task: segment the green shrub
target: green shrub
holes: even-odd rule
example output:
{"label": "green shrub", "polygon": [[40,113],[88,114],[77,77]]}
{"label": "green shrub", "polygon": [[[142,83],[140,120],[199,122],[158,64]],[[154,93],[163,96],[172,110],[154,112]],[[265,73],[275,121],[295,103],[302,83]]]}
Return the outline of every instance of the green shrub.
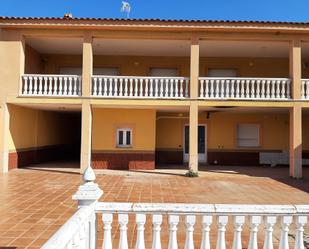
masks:
{"label": "green shrub", "polygon": [[186,177],[198,177],[199,176],[198,172],[195,172],[191,169],[189,169],[185,174]]}

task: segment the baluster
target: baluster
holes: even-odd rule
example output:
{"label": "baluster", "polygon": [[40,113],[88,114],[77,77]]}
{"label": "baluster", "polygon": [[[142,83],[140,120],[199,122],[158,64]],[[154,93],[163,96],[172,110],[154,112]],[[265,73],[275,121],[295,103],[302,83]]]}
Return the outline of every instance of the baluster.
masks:
{"label": "baluster", "polygon": [[308,99],[309,97],[309,80],[306,80],[306,96],[305,94],[306,97],[304,98]]}
{"label": "baluster", "polygon": [[307,216],[297,216],[296,219],[296,231],[294,249],[304,249],[304,239],[303,241],[304,226],[307,222]]}
{"label": "baluster", "polygon": [[104,78],[104,92],[103,96],[107,96],[108,89],[107,88],[107,84],[108,78]]}
{"label": "baluster", "polygon": [[275,82],[273,79],[271,82],[271,98],[274,99],[275,97]]}
{"label": "baluster", "polygon": [[210,80],[210,98],[214,98],[214,80]]}
{"label": "baluster", "polygon": [[204,98],[204,80],[200,80],[200,98]]}
{"label": "baluster", "polygon": [[164,97],[168,98],[166,97],[168,97],[169,89],[169,79],[165,79],[164,82],[165,80],[165,88]]}
{"label": "baluster", "polygon": [[47,95],[48,93],[48,77],[44,77],[44,95]]}
{"label": "baluster", "polygon": [[72,84],[72,94],[74,97],[77,93],[77,77],[73,77],[72,80],[73,81]]}
{"label": "baluster", "polygon": [[153,97],[153,79],[151,78],[149,79],[150,83],[149,96],[152,97]]}
{"label": "baluster", "polygon": [[245,88],[244,90],[245,86],[245,81],[243,80],[241,80],[241,98],[244,98],[245,97],[244,93],[245,95]]}
{"label": "baluster", "polygon": [[281,233],[279,245],[279,249],[289,249],[289,245],[288,238],[289,227],[292,222],[292,216],[284,216],[282,217],[281,226]]}
{"label": "baluster", "polygon": [[196,219],[197,218],[193,215],[187,215],[186,218],[185,223],[186,221],[186,236],[185,245],[185,249],[194,249],[194,243],[193,238],[194,226]]}
{"label": "baluster", "polygon": [[225,94],[225,98],[229,98],[230,96],[230,90],[229,92],[230,88],[230,80],[226,80]]}
{"label": "baluster", "polygon": [[52,95],[53,85],[53,79],[52,81],[53,78],[52,77],[48,77],[49,88],[48,91],[48,95]]}
{"label": "baluster", "polygon": [[302,80],[301,83],[301,98],[304,99],[305,97],[305,81]]}
{"label": "baluster", "polygon": [[39,84],[38,95],[42,95],[43,91],[43,82],[41,81],[43,81],[42,77],[39,77]]}
{"label": "baluster", "polygon": [[32,86],[33,77],[29,77],[29,92],[28,90],[29,95],[32,95],[33,93],[33,84]]}
{"label": "baluster", "polygon": [[248,249],[258,249],[258,242],[257,238],[258,228],[261,222],[261,216],[252,216],[251,219],[250,232],[250,236],[248,245]]}
{"label": "baluster", "polygon": [[79,97],[81,94],[81,89],[82,81],[82,77],[80,76],[78,76],[77,80],[78,86],[78,90],[77,90]]}
{"label": "baluster", "polygon": [[[159,79],[155,79],[155,96],[157,99],[159,92]],[[158,96],[162,97],[163,95],[163,79],[160,79],[160,95]]]}
{"label": "baluster", "polygon": [[119,96],[118,95],[118,78],[114,78],[113,80],[114,84],[114,91],[112,95],[115,97]]}
{"label": "baluster", "polygon": [[256,98],[259,99],[260,99],[260,95],[261,97],[260,92],[260,87],[261,81],[259,80],[257,80],[256,93]]}
{"label": "baluster", "polygon": [[169,82],[170,80],[170,95],[168,95],[172,98],[175,96],[174,91],[174,79],[170,79]]}
{"label": "baluster", "polygon": [[202,240],[200,249],[210,249],[210,235],[209,237],[210,230],[210,226],[212,223],[212,216],[203,216],[202,221],[202,227],[203,225],[202,232]]}
{"label": "baluster", "polygon": [[270,97],[270,82],[268,79],[266,82],[266,98],[269,99]]}
{"label": "baluster", "polygon": [[183,98],[184,96],[183,89],[183,85],[184,81],[182,78],[180,81],[180,97]]}
{"label": "baluster", "polygon": [[224,98],[225,97],[224,93],[225,93],[224,89],[225,91],[225,80],[221,80],[221,89],[220,94],[221,96],[219,97]]}
{"label": "baluster", "polygon": [[245,93],[245,98],[250,98],[250,82],[251,84],[250,80],[246,80],[245,83],[246,92]]}
{"label": "baluster", "polygon": [[265,98],[266,96],[265,88],[266,82],[265,80],[262,80],[261,96],[261,98]]}
{"label": "baluster", "polygon": [[205,97],[208,98],[210,97],[209,86],[210,81],[207,79],[205,82]]}
{"label": "baluster", "polygon": [[123,95],[123,78],[120,78],[119,81],[120,82],[119,89],[119,96],[122,97]]}
{"label": "baluster", "polygon": [[58,77],[54,77],[54,90],[53,88],[54,92],[53,90],[53,95],[58,95],[58,85],[57,87],[58,81]]}
{"label": "baluster", "polygon": [[143,79],[141,78],[139,82],[140,82],[139,96],[142,97],[144,96],[143,91]]}
{"label": "baluster", "polygon": [[160,89],[159,92],[159,96],[161,97],[165,96],[163,95],[164,93],[164,80],[162,79],[160,79],[160,87],[159,85]]}
{"label": "baluster", "polygon": [[219,97],[220,85],[219,87],[220,83],[220,80],[216,80],[215,83],[215,98],[218,98]]}
{"label": "baluster", "polygon": [[186,79],[185,82],[185,97],[187,98],[189,93],[188,89],[189,85],[189,79]]}
{"label": "baluster", "polygon": [[80,248],[80,235],[78,231],[74,236],[72,246],[72,248]]}
{"label": "baluster", "polygon": [[281,94],[280,89],[280,82],[278,79],[276,82],[276,98],[279,99],[281,95],[279,94]]}
{"label": "baluster", "polygon": [[135,249],[145,249],[144,232],[144,226],[146,221],[146,217],[145,214],[136,214],[137,234],[136,244]]}
{"label": "baluster", "polygon": [[285,90],[286,86],[286,80],[282,80],[281,83],[281,98],[284,99],[286,98],[286,94]]}
{"label": "baluster", "polygon": [[256,97],[255,94],[255,80],[251,80],[251,98],[255,98]]}
{"label": "baluster", "polygon": [[179,222],[179,216],[171,215],[170,215],[168,220],[169,224],[169,238],[168,249],[178,249],[177,236],[177,226]]}
{"label": "baluster", "polygon": [[[93,249],[97,248],[97,232],[96,217],[96,213],[93,212],[90,217],[89,223],[89,249]],[[78,78],[79,80],[79,77]]]}
{"label": "baluster", "polygon": [[137,97],[138,95],[138,91],[139,87],[138,89],[138,83],[139,81],[136,77],[134,80],[134,97]]}
{"label": "baluster", "polygon": [[63,78],[61,77],[59,77],[59,92],[58,93],[61,97],[63,94],[63,89],[62,82]]}
{"label": "baluster", "polygon": [[178,85],[179,81],[180,80],[177,79],[173,80],[175,83],[175,97],[178,98],[179,94],[178,89]]}
{"label": "baluster", "polygon": [[232,80],[231,83],[231,89],[230,94],[231,98],[235,98],[235,80]]}
{"label": "baluster", "polygon": [[265,225],[265,237],[264,242],[263,249],[273,249],[273,226],[275,225],[276,221],[276,217],[274,216],[267,216],[265,220],[266,224]]}
{"label": "baluster", "polygon": [[71,97],[72,93],[72,77],[69,77],[69,84],[68,95],[70,95]]}
{"label": "baluster", "polygon": [[24,81],[23,88],[21,89],[23,94],[27,95],[28,93],[28,77],[26,76],[23,77]]}
{"label": "baluster", "polygon": [[86,227],[85,224],[82,224],[79,229],[80,245],[80,249],[86,249],[86,230],[85,232]]}
{"label": "baluster", "polygon": [[38,91],[37,77],[35,75],[34,79],[34,83],[33,94],[36,95],[37,95]]}
{"label": "baluster", "polygon": [[152,217],[153,227],[153,236],[152,245],[152,249],[161,249],[161,242],[160,235],[162,220],[162,215],[155,215],[155,213]]}
{"label": "baluster", "polygon": [[127,98],[128,94],[128,80],[129,79],[125,78],[125,87],[124,96],[126,96]]}
{"label": "baluster", "polygon": [[242,249],[242,244],[241,237],[242,227],[245,221],[245,216],[235,216],[234,219],[234,235],[233,244],[232,248],[235,249]]}
{"label": "baluster", "polygon": [[227,224],[228,220],[228,216],[219,216],[218,219],[218,233],[216,249],[226,249],[225,234],[226,228],[225,228]]}
{"label": "baluster", "polygon": [[113,79],[111,76],[109,79],[109,85],[108,96],[112,96],[113,90]]}
{"label": "baluster", "polygon": [[286,95],[287,93],[287,98],[290,98],[290,90],[291,80],[288,80],[287,83],[287,90]]}
{"label": "baluster", "polygon": [[149,91],[148,84],[149,80],[147,77],[145,80],[145,97],[148,97],[149,95]]}
{"label": "baluster", "polygon": [[98,92],[97,93],[98,96],[102,96],[103,94],[102,79],[103,78],[98,78],[97,89]]}
{"label": "baluster", "polygon": [[133,95],[133,80],[131,77],[129,80],[130,84],[129,95],[131,98]]}
{"label": "baluster", "polygon": [[119,214],[118,217],[118,221],[120,226],[119,228],[120,232],[119,245],[119,249],[128,249],[127,231],[128,217],[128,215],[126,214]]}
{"label": "baluster", "polygon": [[93,96],[97,96],[98,94],[98,85],[97,81],[98,83],[98,78],[94,77],[93,80],[93,88],[92,92]]}
{"label": "baluster", "polygon": [[105,213],[102,214],[102,219],[104,226],[104,237],[103,242],[102,249],[112,249],[112,239],[111,234],[112,226],[111,226],[113,219],[113,214]]}
{"label": "baluster", "polygon": [[236,98],[239,98],[240,96],[240,80],[236,80]]}

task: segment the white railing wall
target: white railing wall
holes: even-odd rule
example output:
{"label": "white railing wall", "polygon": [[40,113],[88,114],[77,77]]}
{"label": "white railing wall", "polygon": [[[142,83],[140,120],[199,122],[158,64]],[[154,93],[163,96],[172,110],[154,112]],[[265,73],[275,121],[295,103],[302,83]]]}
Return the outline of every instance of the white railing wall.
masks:
{"label": "white railing wall", "polygon": [[291,98],[290,89],[291,80],[287,78],[238,78],[240,77],[229,78],[203,77],[199,81],[199,95],[201,99],[238,99],[267,100],[285,100]]}
{"label": "white railing wall", "polygon": [[[241,249],[246,242],[249,249],[257,249],[259,244],[263,244],[263,249],[273,249],[275,244],[274,237],[278,238],[279,244],[279,249],[289,249],[290,244],[294,244],[293,249],[304,249],[304,227],[307,223],[307,218],[309,214],[309,205],[244,205],[222,204],[192,204],[160,203],[131,203],[109,202],[97,202],[103,192],[94,182],[95,176],[90,166],[84,173],[84,183],[73,197],[79,204],[79,209],[46,243],[42,248],[47,249],[80,248],[95,249],[97,245],[98,238],[103,238],[102,249],[110,249],[114,248],[127,249],[129,244],[128,238],[134,233],[135,249],[144,249],[147,245],[144,235],[152,232],[152,249],[162,249],[161,234],[168,235],[168,249],[176,249],[181,248],[194,249],[194,245],[199,244],[200,249],[226,249],[226,244],[232,244],[232,249]],[[181,227],[185,227],[185,241],[178,241],[180,233]],[[103,234],[99,233],[95,225],[103,227]],[[115,245],[113,238],[117,238],[119,233],[119,242]],[[147,219],[151,219],[152,226],[146,225]],[[216,233],[216,241],[210,240],[214,237],[209,235]],[[225,235],[234,233],[233,239]],[[101,221],[95,220],[97,216],[101,217]],[[200,239],[194,233],[201,234]],[[249,229],[244,232],[244,227],[249,227]],[[196,226],[197,222],[203,226]],[[166,219],[168,224],[163,222]]]}
{"label": "white railing wall", "polygon": [[184,77],[152,77],[118,76],[92,76],[92,96],[96,97],[113,98],[152,98],[169,99],[173,99],[188,98],[189,94],[189,79]]}
{"label": "white railing wall", "polygon": [[27,74],[22,76],[20,88],[20,95],[25,96],[81,96],[81,76],[75,75],[33,75]]}

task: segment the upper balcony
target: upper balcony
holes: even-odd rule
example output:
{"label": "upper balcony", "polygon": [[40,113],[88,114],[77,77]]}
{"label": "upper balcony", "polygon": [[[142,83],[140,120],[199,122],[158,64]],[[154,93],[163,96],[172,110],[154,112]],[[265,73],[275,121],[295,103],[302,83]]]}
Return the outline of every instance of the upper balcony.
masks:
{"label": "upper balcony", "polygon": [[[94,98],[176,99],[190,99],[192,89],[197,89],[197,95],[200,100],[260,100],[283,101],[292,99],[293,82],[289,77],[289,42],[246,41],[223,41],[201,40],[199,48],[199,79],[196,87],[191,86],[190,77],[190,41],[184,40],[159,40],[141,39],[137,40],[123,39],[106,39],[94,38],[92,43],[93,49],[93,68],[91,83],[82,82],[83,55],[83,40],[79,38],[46,38],[28,37],[26,41],[25,64],[25,73],[22,77],[19,96],[60,97],[83,97],[82,84],[90,84],[90,96]],[[302,70],[301,99],[309,99],[309,43],[302,43]]]}

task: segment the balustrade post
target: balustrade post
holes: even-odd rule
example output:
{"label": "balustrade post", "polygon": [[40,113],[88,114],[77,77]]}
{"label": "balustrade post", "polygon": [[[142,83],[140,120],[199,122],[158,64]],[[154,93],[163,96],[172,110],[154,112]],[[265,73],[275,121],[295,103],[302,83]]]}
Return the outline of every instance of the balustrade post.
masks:
{"label": "balustrade post", "polygon": [[297,249],[304,249],[304,243],[303,238],[304,226],[307,222],[307,216],[297,216],[296,219],[296,232],[294,248]]}
{"label": "balustrade post", "polygon": [[250,232],[250,236],[248,245],[248,249],[258,249],[258,242],[257,235],[259,226],[261,222],[261,216],[252,216],[251,219]]}
{"label": "balustrade post", "polygon": [[[95,182],[94,182],[96,178],[93,169],[89,165],[84,172],[83,177],[84,184],[83,184],[79,187],[77,192],[73,195],[72,199],[78,201],[78,208],[80,208],[88,206],[92,208],[94,213],[94,208],[95,204],[103,194],[103,192]],[[93,212],[93,214],[89,220],[89,230],[90,230],[87,234],[88,238],[87,241],[89,241],[89,248],[92,249],[96,248],[96,216]]]}

